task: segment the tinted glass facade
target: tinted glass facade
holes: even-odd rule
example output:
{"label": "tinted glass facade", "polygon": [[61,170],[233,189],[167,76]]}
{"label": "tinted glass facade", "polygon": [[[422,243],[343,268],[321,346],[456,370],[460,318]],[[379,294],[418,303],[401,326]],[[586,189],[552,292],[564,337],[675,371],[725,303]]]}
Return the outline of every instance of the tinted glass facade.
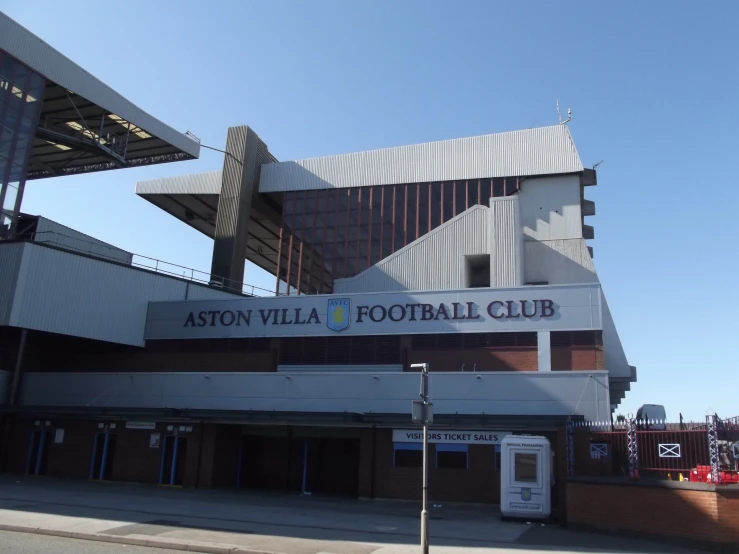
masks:
{"label": "tinted glass facade", "polygon": [[[0,205],[3,209],[11,210],[19,204],[25,182],[28,160],[32,148],[40,113],[45,82],[44,78],[31,70],[4,52],[0,52]],[[9,223],[5,215],[0,215],[0,238],[7,230],[1,226]]]}
{"label": "tinted glass facade", "polygon": [[518,192],[519,178],[484,179],[287,192],[283,197],[283,216],[278,267],[278,294],[328,293],[332,291],[333,279],[353,277],[476,204],[487,204],[489,198],[509,195]]}

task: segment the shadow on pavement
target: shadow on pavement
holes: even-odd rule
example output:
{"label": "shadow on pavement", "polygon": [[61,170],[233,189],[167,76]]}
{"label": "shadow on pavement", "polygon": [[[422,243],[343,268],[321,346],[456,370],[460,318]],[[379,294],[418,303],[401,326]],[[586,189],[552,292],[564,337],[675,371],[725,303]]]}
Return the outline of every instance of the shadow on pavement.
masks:
{"label": "shadow on pavement", "polygon": [[[419,543],[419,505],[415,502],[371,501],[229,491],[159,488],[153,486],[4,477],[0,478],[0,509],[8,511],[3,519],[23,521],[24,525],[62,529],[65,524],[77,530],[90,528],[90,532],[117,536],[138,535],[245,545],[270,551],[303,554],[322,552],[340,552],[344,554],[370,554],[393,545],[410,547]],[[502,522],[498,509],[488,506],[442,505],[433,508],[430,529],[431,545],[453,548],[469,548],[474,552],[494,552],[498,550],[629,553],[655,553],[696,552],[651,542],[577,532],[550,525]]]}

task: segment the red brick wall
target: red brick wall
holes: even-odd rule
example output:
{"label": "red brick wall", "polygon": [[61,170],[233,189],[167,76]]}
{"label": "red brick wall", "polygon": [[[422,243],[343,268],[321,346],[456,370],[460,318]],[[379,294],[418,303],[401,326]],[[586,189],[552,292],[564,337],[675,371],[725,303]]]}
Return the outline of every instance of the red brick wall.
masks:
{"label": "red brick wall", "polygon": [[587,526],[609,531],[625,532],[712,543],[739,543],[739,487],[714,487],[709,485],[672,482],[649,485],[645,483],[632,483],[600,480],[596,482],[575,481],[567,483],[567,523]]}
{"label": "red brick wall", "polygon": [[[429,450],[429,501],[443,501],[499,504],[500,494],[500,473],[494,470],[494,459],[495,453],[493,445],[470,445],[468,453],[468,469],[436,469],[435,464],[435,448],[432,443]],[[392,431],[387,429],[378,429],[377,434],[376,454],[375,493],[376,498],[409,499],[420,499],[422,474],[420,468],[393,467],[393,452]]]}
{"label": "red brick wall", "polygon": [[569,370],[578,371],[590,371],[603,369],[603,358],[601,346],[572,346],[568,347],[551,347],[551,356],[552,370],[557,371],[565,371]]}
{"label": "red brick wall", "polygon": [[420,363],[431,361],[431,371],[461,371],[463,363],[466,371],[472,371],[475,366],[478,371],[538,371],[538,352],[537,347],[500,347],[496,348],[461,350],[417,350],[409,352],[409,364]]}

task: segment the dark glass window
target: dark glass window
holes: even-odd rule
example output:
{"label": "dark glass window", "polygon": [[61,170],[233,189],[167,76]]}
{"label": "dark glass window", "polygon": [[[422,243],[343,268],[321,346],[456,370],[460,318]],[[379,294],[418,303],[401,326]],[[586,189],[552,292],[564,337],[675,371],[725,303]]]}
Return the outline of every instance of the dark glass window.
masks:
{"label": "dark glass window", "polygon": [[432,185],[429,183],[421,183],[418,188],[419,200],[418,202],[419,206],[419,230],[418,237],[423,236],[428,233],[431,228],[433,228],[431,224],[431,212],[432,210],[430,194]]}
{"label": "dark glass window", "polygon": [[[513,188],[509,191],[505,179],[487,179],[466,180],[289,192],[283,194],[282,254],[280,264],[281,279],[286,280],[289,274],[292,291],[297,285],[297,267],[301,268],[301,293],[327,292],[332,289],[332,279],[352,277],[431,231],[475,204],[487,204],[491,195],[501,196],[515,192]],[[0,158],[10,156],[5,147],[7,143],[0,140]],[[292,236],[293,242],[292,255],[287,244]],[[13,122],[17,114],[8,114],[8,121]],[[23,153],[25,146],[20,146],[18,152]],[[517,178],[509,178],[513,184]]]}
{"label": "dark glass window", "polygon": [[443,206],[442,223],[448,221],[453,218],[454,214],[453,210],[454,198],[454,183],[449,181],[442,184],[442,194],[443,200],[442,202]]}
{"label": "dark glass window", "polygon": [[436,467],[439,469],[468,469],[468,445],[464,444],[435,444],[436,456]]}
{"label": "dark glass window", "polygon": [[435,182],[431,184],[431,213],[432,229],[438,227],[441,223],[441,204],[442,194],[441,189],[443,185],[439,182]]}
{"label": "dark glass window", "polygon": [[467,183],[468,199],[470,207],[475,205],[480,204],[479,196],[480,186],[480,179],[470,179]]}
{"label": "dark glass window", "polygon": [[417,203],[418,197],[419,185],[406,185],[407,203],[407,230],[406,243],[412,242],[418,238],[419,225],[418,218],[418,208]]}
{"label": "dark glass window", "polygon": [[422,457],[423,445],[419,443],[394,443],[393,464],[396,467],[409,467],[422,468]]}
{"label": "dark glass window", "polygon": [[493,197],[498,198],[504,196],[504,178],[497,178],[493,180]]}
{"label": "dark glass window", "polygon": [[466,210],[467,185],[467,181],[455,181],[455,211],[454,215],[458,215]]}
{"label": "dark glass window", "polygon": [[393,209],[395,205],[394,198],[396,186],[387,186],[382,188],[383,194],[382,198],[383,206],[382,216],[383,234],[381,260],[393,253],[395,244],[393,239],[394,235],[394,220]]}
{"label": "dark glass window", "polygon": [[537,482],[537,454],[533,454],[518,452],[514,452],[514,480],[519,483],[533,483]]}

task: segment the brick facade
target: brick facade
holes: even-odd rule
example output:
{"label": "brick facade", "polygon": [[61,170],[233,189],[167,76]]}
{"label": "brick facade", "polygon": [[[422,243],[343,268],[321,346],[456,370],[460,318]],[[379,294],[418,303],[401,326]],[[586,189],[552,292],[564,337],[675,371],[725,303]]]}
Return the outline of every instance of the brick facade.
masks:
{"label": "brick facade", "polygon": [[[436,469],[435,464],[435,445],[431,444],[429,450],[429,501],[445,501],[499,504],[500,494],[500,474],[495,468],[495,448],[491,445],[470,445],[468,452],[468,469]],[[375,494],[376,498],[399,499],[421,499],[422,468],[394,467],[392,429],[377,429],[375,472]]]}
{"label": "brick facade", "polygon": [[[193,372],[275,372],[278,363],[301,365],[341,364],[345,365],[400,364],[407,369],[410,364],[433,360],[431,371],[538,371],[538,353],[536,333],[491,333],[420,335],[392,337],[372,336],[351,337],[347,336],[301,338],[258,338],[148,341],[145,347],[130,346],[33,331],[29,335],[22,371],[102,372],[158,372],[162,371]],[[558,371],[603,370],[603,350],[599,332],[553,333],[551,352],[552,369]],[[0,328],[0,365],[12,371],[19,339],[16,333]]]}
{"label": "brick facade", "polygon": [[567,483],[567,525],[578,525],[616,532],[630,532],[635,534],[721,545],[736,545],[739,541],[739,485],[714,486],[709,484],[665,481],[651,482],[631,482],[613,479],[579,479]]}
{"label": "brick facade", "polygon": [[[280,491],[300,491],[302,486],[304,451],[307,440],[308,463],[306,487],[310,491],[373,498],[418,500],[421,494],[421,467],[395,467],[392,428],[249,426],[233,424],[156,423],[155,430],[127,429],[125,421],[117,421],[110,433],[115,435],[115,449],[111,451],[109,480],[153,484],[159,483],[165,437],[174,433],[167,427],[184,425],[193,431],[179,433],[187,442],[185,454],[179,469],[184,487],[245,488],[269,488]],[[50,437],[43,476],[88,479],[96,434],[101,432],[98,420],[18,419],[14,425],[4,471],[25,474],[28,449],[34,429],[46,428]],[[431,501],[482,503],[498,504],[500,500],[500,474],[495,445],[468,445],[467,469],[436,468],[436,446],[431,443],[429,451],[429,488]],[[560,487],[554,489],[553,504],[563,495],[558,489],[564,485],[564,464],[558,462],[558,458],[554,460]],[[564,433],[544,433],[549,439],[555,452],[563,453]],[[149,442],[152,433],[160,433],[159,448],[151,448]],[[59,445],[52,439],[58,429],[64,429],[64,440]],[[169,484],[169,468],[165,468],[164,484]]]}

